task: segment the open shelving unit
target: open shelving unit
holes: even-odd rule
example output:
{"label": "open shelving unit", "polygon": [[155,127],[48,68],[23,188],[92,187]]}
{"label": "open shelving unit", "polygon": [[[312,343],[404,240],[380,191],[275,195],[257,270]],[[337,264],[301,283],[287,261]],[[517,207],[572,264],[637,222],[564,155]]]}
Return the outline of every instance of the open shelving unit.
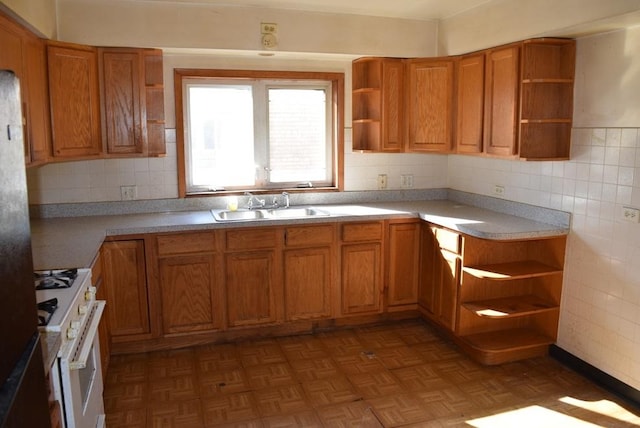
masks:
{"label": "open shelving unit", "polygon": [[575,40],[542,38],[533,40],[524,41],[521,68],[520,129],[520,158],[529,160],[562,159],[569,159],[573,108],[573,96],[575,65]]}
{"label": "open shelving unit", "polygon": [[458,299],[459,305],[455,336],[461,347],[480,363],[490,365],[546,354],[549,345],[555,342],[557,336],[566,236],[517,241],[492,241],[465,236]]}

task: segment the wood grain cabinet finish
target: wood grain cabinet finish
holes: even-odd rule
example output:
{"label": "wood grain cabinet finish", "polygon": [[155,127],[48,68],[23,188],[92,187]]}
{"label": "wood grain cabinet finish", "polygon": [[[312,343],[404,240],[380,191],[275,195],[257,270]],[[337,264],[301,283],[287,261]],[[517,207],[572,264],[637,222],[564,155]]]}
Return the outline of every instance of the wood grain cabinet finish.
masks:
{"label": "wood grain cabinet finish", "polygon": [[298,226],[285,228],[285,246],[283,258],[283,265],[285,320],[293,320],[327,318],[332,315],[332,285],[334,281],[335,252],[334,248],[335,236],[335,225],[319,225],[317,226]]}
{"label": "wood grain cabinet finish", "polygon": [[223,318],[221,263],[221,254],[217,251],[215,234],[211,232],[199,232],[195,233],[162,235],[157,237],[159,282],[162,311],[162,327],[164,336],[179,333],[214,331],[222,328]]}
{"label": "wood grain cabinet finish", "polygon": [[420,222],[413,220],[406,222],[390,222],[388,226],[387,255],[386,260],[387,266],[386,270],[388,279],[387,302],[390,307],[397,306],[404,308],[408,305],[410,309],[415,309],[418,298],[418,285],[420,265]]}
{"label": "wood grain cabinet finish", "polygon": [[72,158],[95,157],[101,154],[102,148],[100,114],[100,102],[98,74],[98,61],[96,48],[87,46],[48,41],[48,59],[49,87],[52,124],[52,145],[54,158]]}
{"label": "wood grain cabinet finish", "polygon": [[384,152],[400,152],[404,150],[404,88],[405,77],[404,64],[401,59],[368,57],[358,59],[353,62],[352,101],[353,149],[361,151]]}
{"label": "wood grain cabinet finish", "polygon": [[100,68],[101,95],[103,118],[103,138],[106,144],[106,154],[111,155],[124,155],[131,156],[140,155],[157,156],[165,153],[164,134],[164,90],[162,72],[162,56],[161,51],[149,49],[127,48],[98,48]]}
{"label": "wood grain cabinet finish", "polygon": [[281,228],[252,228],[226,231],[226,246],[227,250],[224,256],[224,280],[226,295],[227,323],[228,327],[239,327],[269,324],[282,320],[282,298],[281,257],[277,248],[280,244],[278,239],[281,234]]}
{"label": "wood grain cabinet finish", "polygon": [[408,150],[414,152],[433,152],[444,153],[451,152],[453,141],[453,113],[454,91],[454,60],[449,58],[435,58],[431,59],[422,59],[408,60],[407,65],[408,74],[407,105]]}
{"label": "wood grain cabinet finish", "polygon": [[104,286],[106,290],[108,310],[109,329],[113,342],[144,339],[150,337],[151,332],[149,298],[146,277],[144,240],[106,241],[102,247]]}
{"label": "wood grain cabinet finish", "polygon": [[456,147],[457,153],[474,154],[482,153],[484,149],[484,141],[483,130],[484,116],[485,60],[485,53],[462,56],[457,63],[457,94]]}
{"label": "wood grain cabinet finish", "polygon": [[347,315],[378,313],[383,310],[382,298],[383,294],[383,240],[384,222],[364,222],[362,223],[348,223],[342,224],[341,269],[341,282],[342,314]]}

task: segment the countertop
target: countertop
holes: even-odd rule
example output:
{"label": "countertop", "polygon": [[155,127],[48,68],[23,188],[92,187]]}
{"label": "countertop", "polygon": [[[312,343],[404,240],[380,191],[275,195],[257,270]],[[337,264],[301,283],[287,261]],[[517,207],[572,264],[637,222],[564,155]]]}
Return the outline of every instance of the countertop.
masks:
{"label": "countertop", "polygon": [[569,232],[568,226],[546,223],[450,200],[429,200],[425,201],[387,202],[329,205],[312,205],[328,212],[329,216],[314,217],[301,219],[269,219],[238,222],[217,222],[210,210],[178,211],[138,214],[33,219],[31,223],[33,259],[35,270],[89,267],[98,251],[105,237],[139,234],[271,225],[324,223],[325,222],[418,217],[429,222],[479,238],[498,240],[510,240],[565,235]]}

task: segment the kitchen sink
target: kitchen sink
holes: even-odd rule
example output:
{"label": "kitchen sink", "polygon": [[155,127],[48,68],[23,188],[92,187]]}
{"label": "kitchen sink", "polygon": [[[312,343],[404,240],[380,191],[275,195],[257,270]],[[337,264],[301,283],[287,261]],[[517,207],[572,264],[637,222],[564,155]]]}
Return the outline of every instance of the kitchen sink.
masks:
{"label": "kitchen sink", "polygon": [[314,216],[327,216],[330,214],[328,212],[313,208],[283,208],[281,209],[275,209],[267,210],[267,215],[276,218],[302,218]]}
{"label": "kitchen sink", "polygon": [[264,212],[260,210],[239,210],[233,211],[229,210],[221,211],[212,210],[213,215],[217,221],[242,221],[259,220],[265,218]]}
{"label": "kitchen sink", "polygon": [[297,219],[320,216],[330,216],[329,212],[315,208],[307,207],[297,207],[295,208],[263,209],[257,210],[238,210],[234,211],[228,210],[212,210],[212,213],[217,221],[222,222],[242,221],[263,220],[290,219]]}

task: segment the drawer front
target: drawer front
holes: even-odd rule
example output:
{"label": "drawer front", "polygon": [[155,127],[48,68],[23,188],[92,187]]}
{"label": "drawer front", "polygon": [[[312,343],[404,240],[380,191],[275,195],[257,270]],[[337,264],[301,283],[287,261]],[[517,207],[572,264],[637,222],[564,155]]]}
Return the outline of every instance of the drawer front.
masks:
{"label": "drawer front", "polygon": [[461,244],[460,234],[444,229],[438,228],[434,228],[434,234],[439,244],[440,248],[445,249],[454,253],[460,254]]}
{"label": "drawer front", "polygon": [[196,253],[211,252],[215,251],[215,232],[199,232],[197,233],[180,234],[170,235],[162,235],[157,237],[158,252],[159,256],[192,253]]}
{"label": "drawer front", "polygon": [[285,235],[285,246],[311,246],[331,244],[334,240],[334,225],[322,225],[320,226],[313,226],[291,227],[286,228]]}
{"label": "drawer front", "polygon": [[242,229],[227,231],[226,234],[226,250],[252,250],[257,249],[272,248],[277,246],[278,238],[278,234],[282,229],[273,227],[274,228],[248,229]]}
{"label": "drawer front", "polygon": [[343,242],[353,242],[364,241],[381,240],[383,236],[383,222],[369,222],[365,223],[342,224],[342,238]]}

